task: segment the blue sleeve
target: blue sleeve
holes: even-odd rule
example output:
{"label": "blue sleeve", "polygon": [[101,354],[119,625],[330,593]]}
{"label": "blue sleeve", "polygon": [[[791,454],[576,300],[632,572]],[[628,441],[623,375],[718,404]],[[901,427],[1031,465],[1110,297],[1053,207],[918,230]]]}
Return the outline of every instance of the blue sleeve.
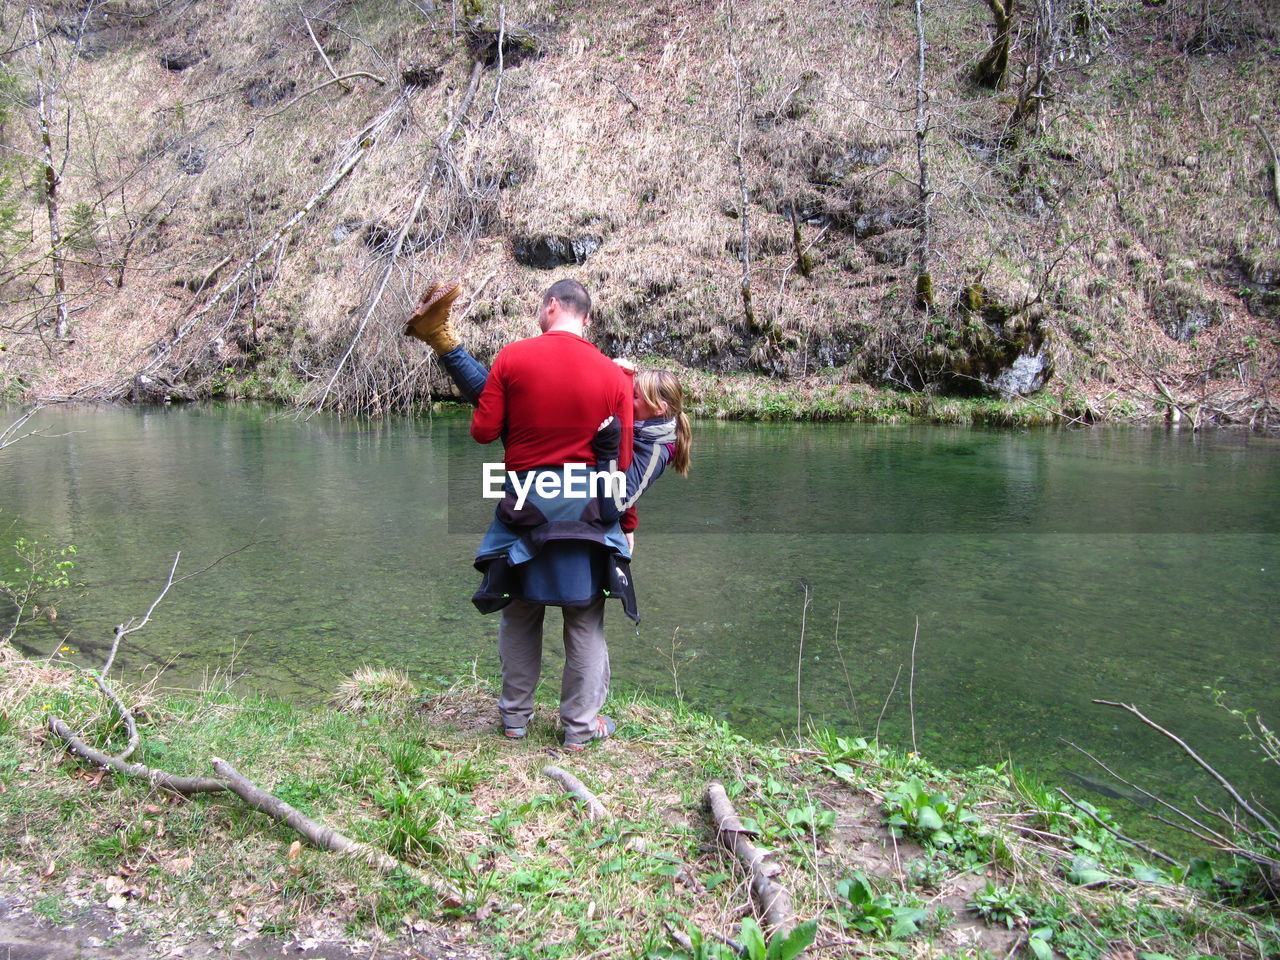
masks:
{"label": "blue sleeve", "polygon": [[464,348],[459,346],[439,357],[440,365],[448,372],[462,395],[469,403],[476,405],[487,381],[488,371]]}
{"label": "blue sleeve", "polygon": [[[626,487],[620,491],[615,486],[601,491],[601,513],[606,522],[617,518],[635,503],[661,475],[671,455],[671,451],[666,443],[638,440],[633,443],[633,455],[631,464],[624,474]],[[614,472],[617,468],[616,461],[596,463],[596,470]]]}

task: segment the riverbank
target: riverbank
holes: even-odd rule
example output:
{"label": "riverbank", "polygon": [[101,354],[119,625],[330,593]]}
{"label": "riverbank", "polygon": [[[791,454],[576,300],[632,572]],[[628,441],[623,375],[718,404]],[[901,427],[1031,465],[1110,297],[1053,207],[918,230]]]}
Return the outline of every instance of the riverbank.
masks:
{"label": "riverbank", "polygon": [[[1153,861],[1115,836],[1107,814],[1079,805],[1001,765],[955,774],[920,758],[819,731],[788,744],[747,741],[723,724],[675,705],[616,696],[617,737],[579,755],[557,746],[554,707],[541,705],[526,741],[514,743],[493,736],[494,692],[479,677],[422,689],[393,673],[373,673],[344,684],[331,708],[302,709],[282,701],[239,698],[229,683],[216,681],[200,692],[123,691],[139,720],[142,745],[132,760],[182,775],[206,776],[215,755],[308,816],[387,852],[458,895],[451,905],[410,876],[384,876],[359,860],[321,851],[224,792],[181,797],[72,759],[47,731],[48,718],[58,715],[100,749],[118,751],[126,740],[89,675],[64,660],[30,661],[6,649],[0,672],[0,897],[54,930],[110,915],[110,939],[141,938],[163,955],[214,947],[361,950],[384,956],[710,956],[726,938],[750,946],[750,892],[738,866],[720,849],[703,800],[709,781],[720,780],[755,841],[773,851],[803,936],[813,922],[814,955],[841,957],[1062,955],[1066,957],[1191,956],[1256,957],[1280,949],[1275,926],[1177,881],[1184,869]],[[608,818],[594,823],[541,771],[549,762],[570,769],[604,803]]]}

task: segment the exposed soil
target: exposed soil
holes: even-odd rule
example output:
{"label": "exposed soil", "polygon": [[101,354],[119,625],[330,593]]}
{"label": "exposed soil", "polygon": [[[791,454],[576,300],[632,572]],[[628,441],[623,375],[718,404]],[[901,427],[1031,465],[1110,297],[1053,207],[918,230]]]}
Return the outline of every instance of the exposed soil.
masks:
{"label": "exposed soil", "polygon": [[189,930],[175,929],[171,936],[158,937],[137,932],[109,908],[86,906],[56,922],[37,914],[18,891],[0,891],[0,957],[4,960],[92,960],[109,957],[113,960],[140,960],[158,957],[180,957],[189,960],[227,956],[229,952],[246,959],[293,957],[304,960],[486,960],[493,955],[469,944],[456,942],[441,929],[433,928],[411,931],[411,941],[392,944],[285,939],[244,934],[231,940],[191,935]]}

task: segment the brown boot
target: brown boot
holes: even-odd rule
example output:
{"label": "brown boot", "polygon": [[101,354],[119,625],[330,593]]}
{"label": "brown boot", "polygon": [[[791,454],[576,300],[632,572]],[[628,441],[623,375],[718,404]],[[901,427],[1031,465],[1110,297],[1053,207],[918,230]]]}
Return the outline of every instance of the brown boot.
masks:
{"label": "brown boot", "polygon": [[426,292],[421,299],[416,310],[407,321],[405,334],[426,342],[438,356],[457,348],[461,342],[451,327],[449,313],[452,304],[463,291],[458,283],[435,283]]}

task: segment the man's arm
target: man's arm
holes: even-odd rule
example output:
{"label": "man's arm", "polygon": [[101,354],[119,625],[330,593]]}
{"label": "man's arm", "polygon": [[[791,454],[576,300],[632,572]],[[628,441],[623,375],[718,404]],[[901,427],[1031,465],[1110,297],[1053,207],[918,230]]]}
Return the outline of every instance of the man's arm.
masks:
{"label": "man's arm", "polygon": [[483,390],[479,397],[476,410],[471,421],[470,430],[473,439],[482,444],[491,443],[500,437],[505,425],[506,390],[504,357],[500,352],[493,364]]}

